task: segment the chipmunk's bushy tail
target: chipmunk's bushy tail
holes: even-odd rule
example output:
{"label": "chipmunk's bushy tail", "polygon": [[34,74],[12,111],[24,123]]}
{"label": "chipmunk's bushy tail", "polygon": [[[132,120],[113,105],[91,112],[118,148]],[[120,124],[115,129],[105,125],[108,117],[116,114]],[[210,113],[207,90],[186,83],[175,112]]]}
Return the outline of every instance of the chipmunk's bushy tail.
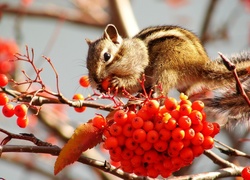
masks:
{"label": "chipmunk's bushy tail", "polygon": [[[191,99],[197,99],[202,100],[205,104],[205,111],[207,112],[208,120],[215,121],[219,122],[222,125],[233,125],[242,123],[250,125],[250,106],[239,91],[238,85],[236,85],[236,81],[234,80],[225,87],[221,87],[217,89],[200,92],[191,96]],[[243,72],[241,71],[244,69],[250,69],[247,64],[250,63],[250,52],[243,52],[243,53],[230,57],[229,56],[230,61],[236,65],[236,69],[240,68],[238,72]],[[244,89],[249,99],[250,99],[250,70],[248,74],[244,74],[242,77],[239,73],[239,80],[241,81],[241,85]],[[218,58],[216,61],[220,62],[221,60]]]}

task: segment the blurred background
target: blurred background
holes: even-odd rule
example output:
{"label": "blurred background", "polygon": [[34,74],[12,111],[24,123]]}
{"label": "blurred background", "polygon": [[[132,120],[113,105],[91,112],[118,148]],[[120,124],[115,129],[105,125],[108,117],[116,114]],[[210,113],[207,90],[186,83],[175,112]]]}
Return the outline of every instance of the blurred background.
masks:
{"label": "blurred background", "polygon": [[[0,41],[17,41],[20,53],[25,53],[25,45],[34,49],[36,66],[44,69],[41,75],[48,88],[56,92],[56,81],[54,73],[48,63],[43,59],[42,55],[50,57],[59,75],[59,83],[60,89],[64,96],[70,99],[76,93],[82,93],[85,97],[92,93],[92,88],[84,89],[79,86],[78,81],[82,75],[87,75],[85,61],[87,54],[87,45],[84,38],[94,40],[100,37],[106,24],[113,22],[124,37],[132,36],[145,27],[157,25],[177,25],[182,26],[192,31],[200,37],[211,59],[215,59],[219,52],[229,55],[249,50],[250,46],[250,0],[153,0],[149,1],[139,0],[124,1],[120,2],[113,0],[52,0],[0,0]],[[67,179],[71,180],[82,179],[86,180],[101,179],[100,173],[86,165],[76,163],[62,171],[59,175],[53,177],[53,168],[55,157],[48,155],[42,155],[23,153],[2,153],[0,161],[0,177],[7,180],[58,179]],[[8,119],[0,113],[0,127],[14,133],[32,133],[42,140],[62,146],[78,124],[85,122],[97,113],[107,114],[106,112],[89,108],[84,112],[79,114],[65,105],[44,105],[42,108],[45,113],[44,117],[32,117],[27,128],[21,129],[16,124],[15,119]],[[247,129],[239,125],[229,130],[225,130],[216,138],[225,143],[249,153],[249,142],[240,140],[249,137]],[[191,167],[183,170],[180,175],[210,171],[219,168],[204,156],[194,162]],[[100,160],[109,159],[98,146],[92,151],[87,152],[88,156]],[[29,63],[18,63],[16,70],[20,72],[23,68],[28,74],[34,73]],[[244,159],[231,159],[234,163],[247,164]],[[25,142],[15,139],[11,144],[22,144]],[[119,179],[113,176],[108,176],[107,179]],[[177,93],[173,91],[173,96],[179,97]],[[0,139],[5,138],[4,134],[0,134]],[[19,73],[16,78],[23,78]],[[226,155],[222,158],[230,159]],[[102,101],[107,104],[112,102]]]}

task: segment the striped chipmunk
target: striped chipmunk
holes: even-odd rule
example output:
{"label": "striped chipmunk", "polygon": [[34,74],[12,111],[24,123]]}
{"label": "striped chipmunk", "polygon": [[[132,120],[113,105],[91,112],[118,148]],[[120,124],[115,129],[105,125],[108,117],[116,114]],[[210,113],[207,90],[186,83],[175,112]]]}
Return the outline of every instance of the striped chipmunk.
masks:
{"label": "striped chipmunk", "polygon": [[[113,24],[108,24],[105,29],[102,37],[94,41],[86,40],[89,46],[89,48],[86,62],[91,86],[101,91],[105,91],[102,87],[102,82],[108,78],[111,87],[118,87],[120,96],[123,87],[131,94],[139,92],[143,89],[138,80],[142,79],[142,75],[145,74],[145,89],[155,88],[155,93],[158,90],[155,86],[161,84],[164,95],[168,95],[169,90],[176,88],[179,92],[183,92],[190,97],[194,94],[198,94],[203,91],[215,91],[216,95],[212,97],[201,97],[205,104],[207,112],[219,113],[223,119],[249,119],[250,115],[250,108],[242,96],[237,91],[235,87],[235,79],[233,73],[227,69],[220,58],[211,61],[204,48],[195,34],[188,30],[178,26],[157,26],[144,29],[132,38],[122,38],[119,34],[117,29]],[[244,52],[228,58],[236,65],[237,73],[245,88],[250,85],[248,78],[249,74],[247,68],[250,67],[250,52]]]}

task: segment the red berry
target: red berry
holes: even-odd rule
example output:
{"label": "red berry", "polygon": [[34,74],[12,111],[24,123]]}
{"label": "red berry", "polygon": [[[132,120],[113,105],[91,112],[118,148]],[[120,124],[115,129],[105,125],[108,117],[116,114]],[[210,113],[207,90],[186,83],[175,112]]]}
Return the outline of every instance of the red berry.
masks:
{"label": "red berry", "polygon": [[98,127],[96,128],[101,129],[105,127],[107,123],[106,124],[106,119],[104,117],[100,115],[96,115],[92,120],[93,126]]}
{"label": "red berry", "polygon": [[8,96],[4,93],[0,93],[0,105],[4,105],[9,102],[9,100]]}
{"label": "red berry", "polygon": [[17,120],[17,125],[21,128],[25,128],[28,124],[29,120],[28,122],[28,118],[24,117],[18,117]]}
{"label": "red berry", "polygon": [[177,108],[178,104],[177,100],[174,98],[168,97],[170,98],[166,98],[166,101],[165,99],[164,104],[167,110],[170,111],[171,111]]}
{"label": "red berry", "polygon": [[124,125],[126,123],[127,119],[127,113],[123,110],[119,110],[115,112],[114,116],[114,120],[117,124],[122,125]]}
{"label": "red berry", "polygon": [[14,112],[15,110],[15,115],[18,117],[25,117],[27,113],[28,107],[24,104],[19,104],[15,107]]}
{"label": "red berry", "polygon": [[204,137],[202,133],[198,132],[197,132],[191,140],[191,143],[194,145],[201,145],[204,141]]}
{"label": "red berry", "polygon": [[114,149],[117,147],[118,147],[118,142],[117,138],[116,138],[112,136],[110,137],[108,137],[105,141],[104,147],[109,150]]}
{"label": "red berry", "polygon": [[131,123],[133,127],[133,128],[137,129],[142,127],[144,123],[143,119],[141,117],[137,116],[133,119],[132,119]]}
{"label": "red berry", "polygon": [[146,139],[146,134],[145,130],[141,129],[136,129],[133,133],[133,138],[136,142],[141,143],[145,141]]}
{"label": "red berry", "polygon": [[187,116],[181,116],[178,120],[178,125],[183,129],[187,129],[191,126],[192,122],[190,118]]}
{"label": "red berry", "polygon": [[85,88],[89,86],[90,83],[89,82],[88,76],[83,76],[79,79],[79,83],[82,87],[86,87]]}
{"label": "red berry", "polygon": [[[73,97],[74,100],[84,100],[84,96],[82,94],[78,93],[79,94],[75,94]],[[74,107],[74,109],[75,111],[80,113],[85,111],[86,109],[86,107],[84,106],[80,107]]]}
{"label": "red berry", "polygon": [[113,136],[117,136],[121,135],[122,131],[122,127],[119,125],[115,123],[111,125],[109,129],[110,130],[110,134]]}
{"label": "red berry", "polygon": [[202,101],[198,100],[197,100],[193,102],[191,108],[192,106],[193,111],[194,110],[202,111],[204,107],[204,103]]}
{"label": "red berry", "polygon": [[2,111],[3,115],[7,117],[11,117],[15,114],[14,107],[12,104],[5,104],[2,109]]}
{"label": "red berry", "polygon": [[158,140],[159,136],[158,132],[155,130],[151,130],[147,133],[146,137],[147,141],[151,143],[154,143]]}
{"label": "red berry", "polygon": [[3,87],[7,85],[8,83],[8,79],[6,75],[4,74],[0,74],[0,87]]}
{"label": "red berry", "polygon": [[183,139],[185,136],[185,131],[181,128],[177,128],[179,127],[175,128],[172,132],[172,136],[173,140],[179,141]]}
{"label": "red berry", "polygon": [[248,166],[244,168],[243,169],[241,173],[242,178],[245,180],[249,180],[250,178],[250,166]]}
{"label": "red berry", "polygon": [[158,112],[159,111],[159,107],[160,105],[158,101],[156,100],[149,100],[145,102],[146,110],[150,113],[154,114]]}
{"label": "red berry", "polygon": [[191,105],[187,104],[183,104],[182,106],[181,104],[179,111],[181,115],[186,116],[184,115],[188,116],[192,111]]}

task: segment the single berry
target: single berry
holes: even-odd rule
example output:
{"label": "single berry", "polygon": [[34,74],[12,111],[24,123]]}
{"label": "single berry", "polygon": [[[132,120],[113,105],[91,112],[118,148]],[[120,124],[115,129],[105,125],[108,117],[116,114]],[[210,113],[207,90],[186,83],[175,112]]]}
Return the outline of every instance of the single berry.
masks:
{"label": "single berry", "polygon": [[8,98],[7,94],[3,93],[0,93],[0,105],[2,105],[2,106],[8,103],[9,102],[9,98]]}
{"label": "single berry", "polygon": [[2,111],[3,115],[7,117],[11,117],[15,114],[14,107],[12,104],[5,104],[2,109]]}
{"label": "single berry", "polygon": [[8,77],[4,74],[0,74],[0,87],[3,87],[7,85],[8,83]]}
{"label": "single berry", "polygon": [[202,111],[204,108],[204,103],[202,101],[198,100],[197,100],[193,102],[191,108],[192,106],[193,111],[194,110]]}
{"label": "single berry", "polygon": [[141,129],[136,129],[133,133],[133,137],[134,141],[139,142],[137,143],[141,143],[145,141],[146,139],[146,134],[145,130]]}
{"label": "single berry", "polygon": [[100,115],[96,115],[92,120],[93,126],[98,127],[96,128],[101,129],[105,127],[107,123],[106,124],[106,119],[104,117]]}
{"label": "single berry", "polygon": [[165,99],[164,104],[167,110],[170,111],[171,111],[177,108],[178,104],[177,100],[174,98],[168,97],[170,98],[167,98]]}
{"label": "single berry", "polygon": [[22,118],[26,116],[28,109],[28,107],[24,104],[18,104],[17,106],[16,104],[15,110],[14,108],[15,114],[17,117],[22,117]]}
{"label": "single berry", "polygon": [[28,118],[24,117],[18,117],[17,120],[17,125],[21,128],[25,128],[28,124],[29,121]]}
{"label": "single berry", "polygon": [[105,141],[104,147],[109,150],[114,149],[117,147],[118,147],[118,142],[117,138],[116,138],[112,136],[110,137],[108,137]]}
{"label": "single berry", "polygon": [[124,125],[126,123],[127,119],[127,113],[123,110],[119,110],[115,112],[114,116],[114,120],[117,124],[122,125]]}
{"label": "single berry", "polygon": [[85,88],[89,86],[90,83],[89,82],[88,76],[83,76],[79,79],[79,83],[82,87],[86,87]]}

